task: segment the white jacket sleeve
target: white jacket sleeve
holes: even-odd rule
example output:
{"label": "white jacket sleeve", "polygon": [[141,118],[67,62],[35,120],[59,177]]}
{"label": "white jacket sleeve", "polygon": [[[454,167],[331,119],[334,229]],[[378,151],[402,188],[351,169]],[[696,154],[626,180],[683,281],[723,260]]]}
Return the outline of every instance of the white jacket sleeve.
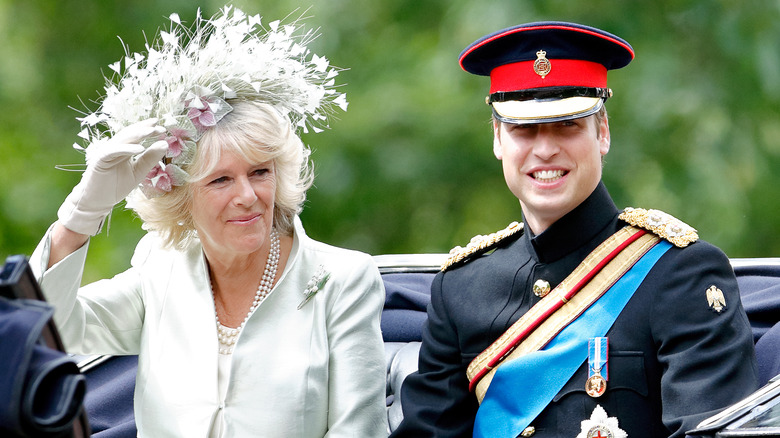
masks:
{"label": "white jacket sleeve", "polygon": [[138,354],[143,317],[143,304],[140,293],[140,285],[136,271],[132,268],[108,280],[102,280],[80,288],[89,242],[47,270],[51,241],[51,227],[31,256],[30,263],[33,272],[38,279],[45,297],[55,308],[54,319],[67,351],[78,354]]}

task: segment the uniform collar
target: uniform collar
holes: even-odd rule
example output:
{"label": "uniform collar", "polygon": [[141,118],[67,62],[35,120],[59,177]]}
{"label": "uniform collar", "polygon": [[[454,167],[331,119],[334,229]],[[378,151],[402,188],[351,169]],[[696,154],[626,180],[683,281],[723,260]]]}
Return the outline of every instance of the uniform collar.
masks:
{"label": "uniform collar", "polygon": [[576,250],[591,241],[609,225],[614,222],[619,212],[603,183],[601,181],[590,196],[573,210],[554,223],[539,235],[533,235],[526,224],[527,238],[540,262],[547,263],[555,261]]}

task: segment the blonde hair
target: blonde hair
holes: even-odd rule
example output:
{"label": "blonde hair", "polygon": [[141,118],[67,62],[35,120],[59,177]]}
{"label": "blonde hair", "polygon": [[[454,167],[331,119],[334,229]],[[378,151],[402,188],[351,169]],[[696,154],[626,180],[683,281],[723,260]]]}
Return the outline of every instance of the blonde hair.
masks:
{"label": "blonde hair", "polygon": [[228,101],[234,109],[222,118],[214,127],[206,131],[198,141],[197,150],[191,164],[182,167],[190,176],[182,186],[174,186],[172,190],[162,196],[148,199],[136,189],[127,203],[142,220],[144,229],[157,232],[167,246],[179,249],[185,248],[197,236],[191,214],[192,200],[192,183],[200,180],[212,172],[218,164],[223,153],[231,153],[251,163],[274,162],[276,187],[273,222],[278,231],[287,235],[292,234],[294,217],[301,212],[306,198],[306,192],[313,184],[313,171],[309,159],[310,151],[301,141],[289,121],[270,105],[251,101]]}

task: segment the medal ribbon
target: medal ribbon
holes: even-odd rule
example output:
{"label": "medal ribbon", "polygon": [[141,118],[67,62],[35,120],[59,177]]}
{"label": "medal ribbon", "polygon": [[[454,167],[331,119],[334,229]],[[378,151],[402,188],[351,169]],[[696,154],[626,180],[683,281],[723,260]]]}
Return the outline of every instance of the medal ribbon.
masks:
{"label": "medal ribbon", "polygon": [[597,374],[602,376],[607,381],[609,380],[608,375],[608,337],[594,337],[589,340],[588,347],[589,352],[588,357],[589,371],[588,376],[590,377]]}

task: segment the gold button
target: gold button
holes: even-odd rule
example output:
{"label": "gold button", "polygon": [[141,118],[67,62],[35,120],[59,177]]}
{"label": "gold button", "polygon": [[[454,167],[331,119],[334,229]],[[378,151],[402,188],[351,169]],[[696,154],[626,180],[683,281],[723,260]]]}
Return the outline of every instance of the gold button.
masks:
{"label": "gold button", "polygon": [[528,426],[522,431],[521,436],[524,437],[530,437],[534,435],[535,433],[535,427],[531,426]]}
{"label": "gold button", "polygon": [[534,283],[533,288],[533,293],[540,298],[544,298],[550,291],[550,283],[544,280],[540,279]]}

